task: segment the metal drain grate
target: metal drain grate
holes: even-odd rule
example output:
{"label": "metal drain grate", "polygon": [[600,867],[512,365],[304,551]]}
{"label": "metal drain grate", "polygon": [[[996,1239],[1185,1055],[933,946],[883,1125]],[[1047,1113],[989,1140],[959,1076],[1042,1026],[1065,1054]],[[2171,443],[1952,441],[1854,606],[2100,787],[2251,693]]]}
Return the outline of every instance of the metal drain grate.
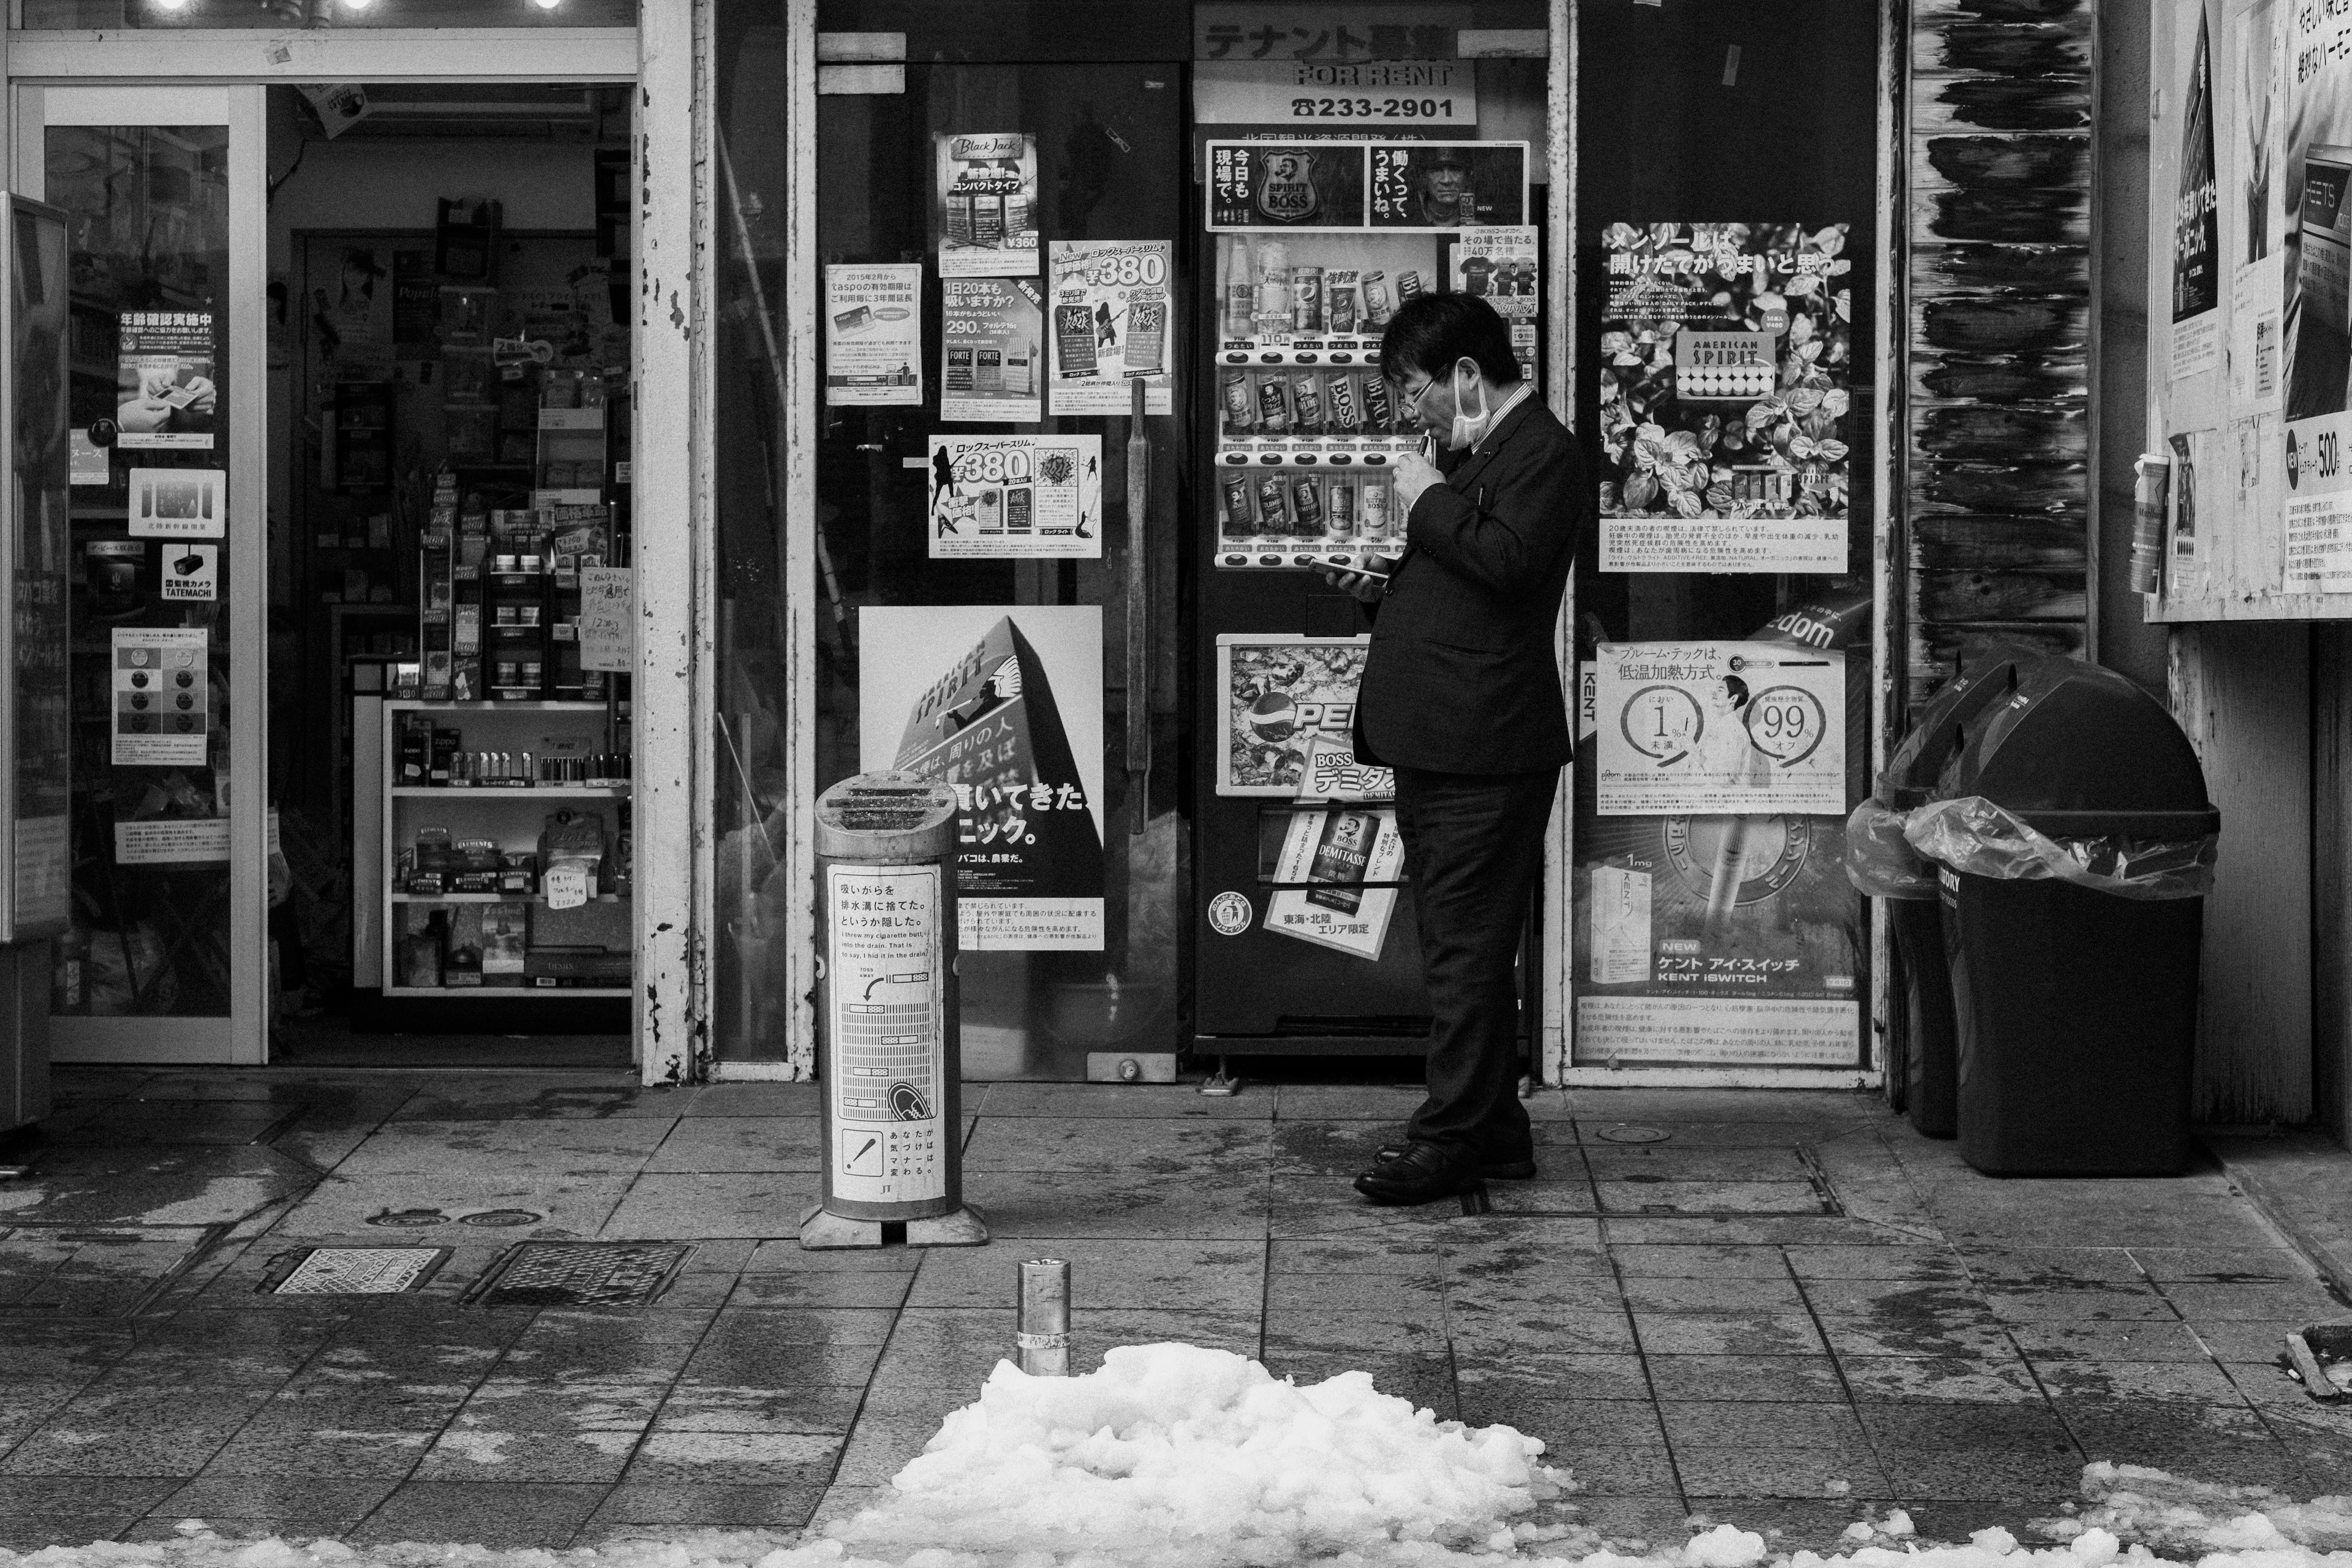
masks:
{"label": "metal drain grate", "polygon": [[287,1255],[262,1285],[257,1287],[257,1292],[282,1295],[390,1294],[416,1289],[427,1283],[452,1254],[448,1247],[322,1247]]}
{"label": "metal drain grate", "polygon": [[467,1299],[483,1306],[634,1306],[650,1303],[667,1287],[694,1251],[689,1244],[653,1242],[566,1242],[533,1241],[518,1244],[473,1288]]}

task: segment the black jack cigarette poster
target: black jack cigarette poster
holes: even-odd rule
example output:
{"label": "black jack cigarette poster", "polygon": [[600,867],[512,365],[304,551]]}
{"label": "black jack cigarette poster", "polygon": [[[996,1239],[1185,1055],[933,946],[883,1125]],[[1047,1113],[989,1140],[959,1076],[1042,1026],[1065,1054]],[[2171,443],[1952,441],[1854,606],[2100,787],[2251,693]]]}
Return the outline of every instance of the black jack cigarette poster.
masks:
{"label": "black jack cigarette poster", "polygon": [[1608,282],[1598,367],[1603,462],[1601,489],[1601,571],[1841,574],[1847,570],[1853,338],[1848,224],[1615,224],[1603,233]]}
{"label": "black jack cigarette poster", "polygon": [[219,410],[215,380],[214,314],[206,312],[126,312],[118,317],[117,446],[129,449],[212,449]]}
{"label": "black jack cigarette poster", "polygon": [[1146,384],[1146,414],[1162,416],[1171,413],[1172,306],[1170,241],[1055,240],[1049,247],[1053,361],[1051,404],[1054,416],[1130,414],[1133,382]]}
{"label": "black jack cigarette poster", "polygon": [[961,945],[984,951],[1102,951],[1104,941],[1102,640],[1100,606],[865,606],[858,613],[861,647],[891,649],[890,658],[868,660],[860,685],[861,769],[908,771],[952,784],[961,802],[957,889]]}
{"label": "black jack cigarette poster", "polygon": [[941,277],[1034,277],[1039,269],[1037,156],[1034,137],[1020,132],[937,134],[933,137],[939,217],[938,268]]}

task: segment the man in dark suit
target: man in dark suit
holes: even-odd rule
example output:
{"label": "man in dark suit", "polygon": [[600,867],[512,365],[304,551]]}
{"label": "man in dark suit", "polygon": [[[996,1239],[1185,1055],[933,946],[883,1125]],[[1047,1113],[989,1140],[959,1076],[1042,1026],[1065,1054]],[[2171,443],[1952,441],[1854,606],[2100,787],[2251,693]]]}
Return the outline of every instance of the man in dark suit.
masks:
{"label": "man in dark suit", "polygon": [[1593,504],[1576,443],[1521,378],[1506,323],[1485,301],[1465,294],[1420,295],[1399,309],[1382,338],[1382,370],[1407,408],[1442,449],[1436,463],[1408,454],[1392,470],[1405,546],[1392,560],[1364,556],[1353,571],[1327,570],[1326,577],[1366,604],[1375,621],[1357,704],[1357,755],[1395,770],[1398,816],[1433,1016],[1427,1058],[1428,1097],[1410,1121],[1407,1144],[1387,1148],[1354,1185],[1375,1204],[1418,1204],[1468,1190],[1482,1180],[1533,1176],[1532,1128],[1516,1090],[1520,1071],[1515,961],[1543,858],[1543,833],[1571,742],[1553,639],[1576,537]]}

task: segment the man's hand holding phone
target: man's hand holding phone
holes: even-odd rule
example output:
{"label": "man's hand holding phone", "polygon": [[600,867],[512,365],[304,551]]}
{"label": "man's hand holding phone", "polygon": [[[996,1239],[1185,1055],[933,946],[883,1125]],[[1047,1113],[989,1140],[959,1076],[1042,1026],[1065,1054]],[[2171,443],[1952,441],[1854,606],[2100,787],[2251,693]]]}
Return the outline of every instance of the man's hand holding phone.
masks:
{"label": "man's hand holding phone", "polygon": [[1393,559],[1366,552],[1356,557],[1348,568],[1318,563],[1313,569],[1329,584],[1367,604],[1377,603],[1385,592],[1389,577],[1396,563]]}

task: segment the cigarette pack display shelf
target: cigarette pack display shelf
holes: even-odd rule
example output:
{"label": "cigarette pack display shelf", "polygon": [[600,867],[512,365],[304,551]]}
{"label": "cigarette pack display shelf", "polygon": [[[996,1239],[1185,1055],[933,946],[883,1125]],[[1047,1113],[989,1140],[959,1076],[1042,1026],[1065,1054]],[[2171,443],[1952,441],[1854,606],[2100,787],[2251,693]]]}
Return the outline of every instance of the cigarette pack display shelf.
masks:
{"label": "cigarette pack display shelf", "polygon": [[[357,895],[374,906],[363,928],[373,951],[360,970],[383,1000],[406,1005],[465,1000],[490,1009],[501,1033],[518,1027],[582,1028],[581,1014],[501,1016],[495,1010],[576,1002],[611,1006],[629,996],[632,940],[628,763],[614,738],[625,723],[614,702],[566,700],[376,700],[373,773],[379,803],[362,863]],[[561,868],[573,879],[559,899],[547,879]],[[434,1007],[452,1019],[476,1015]],[[595,1026],[622,1026],[618,1013]],[[402,863],[413,845],[415,864]]]}

